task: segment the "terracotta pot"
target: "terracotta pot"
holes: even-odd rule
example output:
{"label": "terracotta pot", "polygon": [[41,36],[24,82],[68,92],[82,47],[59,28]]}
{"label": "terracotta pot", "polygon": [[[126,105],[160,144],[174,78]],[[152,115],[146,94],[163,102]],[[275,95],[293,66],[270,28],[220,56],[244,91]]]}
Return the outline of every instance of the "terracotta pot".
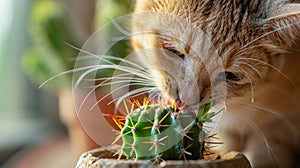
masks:
{"label": "terracotta pot", "polygon": [[231,152],[224,154],[220,155],[219,159],[208,161],[204,160],[178,161],[165,161],[159,164],[155,165],[153,163],[146,161],[133,161],[122,159],[118,160],[114,154],[117,150],[117,148],[113,146],[101,148],[90,151],[82,154],[77,164],[76,168],[134,168],[153,168],[151,167],[158,168],[172,168],[176,167],[181,168],[251,168],[250,164],[246,157],[242,153],[236,152]]}

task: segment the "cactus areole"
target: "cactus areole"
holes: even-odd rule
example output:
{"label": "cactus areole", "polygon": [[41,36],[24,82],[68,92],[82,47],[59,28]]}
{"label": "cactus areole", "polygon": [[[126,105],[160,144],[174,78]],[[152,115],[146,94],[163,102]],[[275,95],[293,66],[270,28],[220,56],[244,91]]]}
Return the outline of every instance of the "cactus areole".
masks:
{"label": "cactus areole", "polygon": [[160,104],[149,104],[147,103],[140,106],[134,110],[130,111],[126,117],[124,125],[121,131],[121,135],[123,143],[122,146],[122,154],[126,156],[128,159],[145,160],[149,160],[160,163],[163,160],[192,160],[203,159],[206,149],[205,142],[207,138],[207,134],[203,129],[203,123],[211,121],[211,119],[216,113],[207,111],[212,107],[213,103],[209,103],[202,106],[195,112],[186,112],[175,105],[169,105],[163,106]]}

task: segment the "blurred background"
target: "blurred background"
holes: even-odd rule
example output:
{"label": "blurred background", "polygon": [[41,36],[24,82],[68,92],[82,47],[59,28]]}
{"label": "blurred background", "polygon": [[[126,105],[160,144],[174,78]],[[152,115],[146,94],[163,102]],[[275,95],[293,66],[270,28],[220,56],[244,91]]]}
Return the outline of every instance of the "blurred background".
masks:
{"label": "blurred background", "polygon": [[67,44],[80,48],[88,37],[100,26],[112,19],[130,12],[132,7],[132,0],[90,0],[86,1],[80,0],[0,0],[0,10],[1,14],[0,23],[0,135],[0,167],[27,168],[50,167],[74,167],[81,153],[87,150],[98,147],[84,132],[77,120],[73,106],[71,88],[71,74],[60,76],[39,89],[40,85],[49,78],[59,73],[73,68],[78,51]]}

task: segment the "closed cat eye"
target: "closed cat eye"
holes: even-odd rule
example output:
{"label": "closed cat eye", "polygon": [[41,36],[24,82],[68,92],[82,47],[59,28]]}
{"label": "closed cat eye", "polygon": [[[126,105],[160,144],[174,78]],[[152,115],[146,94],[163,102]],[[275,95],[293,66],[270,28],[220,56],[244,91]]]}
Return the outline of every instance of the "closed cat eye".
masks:
{"label": "closed cat eye", "polygon": [[166,51],[168,55],[175,56],[176,56],[184,60],[185,57],[186,56],[174,48],[165,48],[165,52]]}

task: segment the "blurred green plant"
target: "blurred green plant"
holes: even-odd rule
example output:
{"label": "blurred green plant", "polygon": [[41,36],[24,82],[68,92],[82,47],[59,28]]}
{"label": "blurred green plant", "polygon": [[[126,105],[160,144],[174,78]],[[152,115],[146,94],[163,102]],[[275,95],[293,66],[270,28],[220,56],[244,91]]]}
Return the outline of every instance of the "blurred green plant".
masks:
{"label": "blurred green plant", "polygon": [[[70,19],[69,14],[66,9],[65,4],[57,0],[37,0],[33,6],[31,16],[29,23],[32,36],[34,40],[34,45],[25,52],[22,61],[23,66],[26,72],[30,77],[33,82],[39,85],[48,79],[62,72],[73,69],[74,67],[76,57],[79,51],[66,44],[70,44],[79,48],[82,43],[76,35],[77,34],[72,33],[72,26],[70,23]],[[96,10],[95,15],[94,28],[98,27],[104,23],[108,22],[109,20],[127,13],[131,5],[131,0],[114,0],[106,1],[99,0],[97,6],[95,6]],[[59,77],[52,81],[51,84],[44,86],[48,89],[55,90],[71,86],[71,74],[67,74]],[[125,56],[128,46],[126,43],[120,43],[111,49],[111,54],[117,56]]]}
{"label": "blurred green plant", "polygon": [[[67,70],[72,69],[73,65],[71,58],[77,55],[77,51],[68,46],[64,44],[65,41],[74,45],[78,44],[78,42],[70,32],[68,28],[65,12],[62,6],[58,1],[48,0],[37,0],[33,6],[29,25],[32,36],[34,40],[34,45],[26,51],[23,57],[22,63],[25,70],[31,78],[35,83],[40,84],[48,79],[53,76],[59,73]],[[51,83],[51,85],[47,85],[48,88],[67,87],[70,80],[70,75],[65,75],[58,78]]]}
{"label": "blurred green plant", "polygon": [[110,21],[111,19],[127,14],[131,12],[133,5],[134,7],[134,1],[136,0],[99,0],[98,6],[97,9],[98,9],[96,15],[96,26],[99,26]]}

